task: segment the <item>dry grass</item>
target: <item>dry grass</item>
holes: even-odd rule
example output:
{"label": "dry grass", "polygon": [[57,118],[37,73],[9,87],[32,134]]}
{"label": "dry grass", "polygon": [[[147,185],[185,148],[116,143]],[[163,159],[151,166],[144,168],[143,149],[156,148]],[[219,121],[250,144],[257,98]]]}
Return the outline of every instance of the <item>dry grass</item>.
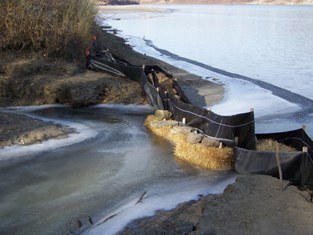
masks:
{"label": "dry grass", "polygon": [[276,152],[276,144],[278,144],[279,153],[280,152],[294,152],[298,151],[296,149],[281,143],[279,143],[276,141],[272,139],[261,139],[263,140],[258,140],[256,147],[256,150],[259,151],[272,152]]}
{"label": "dry grass", "polygon": [[0,7],[1,12],[0,17],[0,50],[16,50],[21,51],[26,49],[36,51],[44,49],[48,55],[63,56],[69,59],[75,59],[83,55],[86,47],[90,42],[92,28],[94,27],[97,10],[93,1],[89,0],[24,0],[0,0]]}
{"label": "dry grass", "polygon": [[153,115],[147,117],[145,123],[146,127],[150,130],[155,134],[172,142],[175,146],[174,152],[176,157],[183,160],[204,168],[212,170],[228,170],[233,168],[233,160],[234,156],[232,148],[223,148],[207,147],[201,144],[191,144],[187,142],[187,135],[182,133],[178,134],[170,134],[171,126],[167,126],[160,128],[155,128],[151,126],[151,123],[157,121]]}

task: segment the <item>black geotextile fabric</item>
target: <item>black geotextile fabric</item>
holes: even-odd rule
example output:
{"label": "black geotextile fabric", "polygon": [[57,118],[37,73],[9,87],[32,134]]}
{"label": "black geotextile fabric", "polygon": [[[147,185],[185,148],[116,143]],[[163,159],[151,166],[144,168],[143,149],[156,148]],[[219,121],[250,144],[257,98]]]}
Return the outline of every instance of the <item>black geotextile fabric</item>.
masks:
{"label": "black geotextile fabric", "polygon": [[[207,135],[218,139],[227,142],[235,140],[238,136],[238,147],[235,148],[235,170],[239,173],[253,173],[271,175],[278,178],[278,169],[275,152],[259,152],[255,151],[255,137],[258,139],[273,139],[292,147],[296,148],[299,152],[289,153],[279,153],[279,157],[283,173],[283,179],[288,180],[296,184],[313,186],[313,142],[303,129],[279,133],[261,134],[255,134],[254,112],[245,113],[229,116],[222,116],[205,109],[192,105],[177,82],[173,79],[174,88],[178,91],[178,96],[173,96],[166,92],[158,83],[155,71],[165,73],[170,79],[172,76],[158,66],[145,66],[145,69],[139,66],[134,66],[119,58],[108,53],[102,57],[89,55],[87,61],[88,67],[95,70],[101,70],[124,76],[136,81],[140,82],[150,104],[156,109],[165,109],[171,111],[175,120],[181,121],[185,119],[187,124],[201,130]],[[148,81],[147,76],[148,72],[153,74],[153,85]],[[301,152],[303,147],[308,147],[308,153]]]}
{"label": "black geotextile fabric", "polygon": [[200,129],[207,135],[214,138],[230,140],[235,140],[235,137],[238,137],[238,146],[247,149],[255,149],[255,139],[254,112],[245,113],[236,115],[228,116],[222,116],[215,113],[211,111],[189,104],[183,102],[169,95],[168,103],[169,109],[172,113],[175,120],[182,121],[184,117],[187,125]]}
{"label": "black geotextile fabric", "polygon": [[[88,61],[90,68],[97,70],[102,70],[120,75],[119,72],[133,80],[140,82],[143,89],[146,94],[150,104],[156,109],[165,109],[171,111],[173,119],[181,121],[185,118],[186,124],[199,129],[209,136],[220,139],[224,139],[229,142],[229,140],[235,140],[235,137],[238,137],[238,146],[247,149],[255,149],[255,139],[254,116],[254,112],[240,114],[229,116],[222,116],[191,104],[179,85],[174,79],[173,81],[174,87],[177,91],[180,98],[179,99],[165,92],[165,90],[161,87],[155,88],[158,86],[155,71],[162,72],[172,79],[172,76],[158,66],[145,66],[144,71],[142,67],[129,65],[126,61],[121,61],[111,54],[109,59],[95,56],[89,56]],[[153,85],[147,79],[146,73],[152,73],[153,77]]]}
{"label": "black geotextile fabric", "polygon": [[115,61],[109,61],[105,58],[103,58],[96,56],[89,55],[88,58],[88,65],[91,69],[100,71],[104,71],[118,75],[123,76],[125,76],[135,81],[140,82],[143,71],[143,68],[139,66],[133,66],[128,63],[125,61],[121,61],[116,58],[112,57]]}
{"label": "black geotextile fabric", "polygon": [[[162,101],[163,107],[172,113],[172,118],[181,122],[185,118],[187,125],[200,129],[207,135],[219,139],[224,139],[229,142],[229,140],[235,140],[235,137],[238,137],[238,146],[248,149],[255,149],[255,137],[254,116],[254,112],[240,114],[229,116],[222,116],[207,110],[185,102],[183,95],[178,98],[173,96],[168,93],[161,87],[157,89],[151,84],[150,84],[145,75],[142,78],[142,84],[144,89],[147,94],[150,103],[157,109],[161,107],[159,100],[160,98]],[[181,88],[179,88],[179,92],[183,93]],[[155,66],[153,69],[158,70]],[[175,86],[179,86],[177,82]]]}
{"label": "black geotextile fabric", "polygon": [[[296,130],[278,133],[258,134],[256,136],[258,140],[265,139],[272,139],[291,147],[293,147],[299,152],[279,152],[278,155],[282,170],[283,179],[288,180],[297,185],[313,185],[313,157],[312,153],[313,142],[303,129],[298,129]],[[270,152],[254,151],[241,148],[235,148],[235,170],[239,173],[250,173],[270,175],[275,177],[279,177],[278,165],[275,152]],[[302,152],[303,147],[308,147],[308,152]]]}

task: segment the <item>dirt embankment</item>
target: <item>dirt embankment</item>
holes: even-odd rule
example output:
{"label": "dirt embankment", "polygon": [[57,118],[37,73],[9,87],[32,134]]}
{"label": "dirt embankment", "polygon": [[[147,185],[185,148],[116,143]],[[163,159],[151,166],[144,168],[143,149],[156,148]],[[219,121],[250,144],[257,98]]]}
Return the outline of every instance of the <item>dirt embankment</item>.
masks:
{"label": "dirt embankment", "polygon": [[[26,53],[0,52],[0,107],[28,105],[55,104],[66,104],[76,108],[101,103],[106,103],[145,104],[146,100],[139,83],[133,81],[127,78],[99,72],[90,71],[79,65],[61,60],[47,59],[43,55],[32,53]],[[64,137],[73,130],[22,115],[0,112],[0,147],[8,146],[14,144],[26,145],[46,140],[46,139]]]}
{"label": "dirt embankment", "polygon": [[269,176],[253,175],[238,176],[235,184],[228,186],[222,195],[211,195],[204,197],[198,201],[191,201],[180,205],[172,211],[158,211],[155,216],[137,220],[129,224],[120,234],[148,234],[152,235],[161,234],[188,234],[192,235],[201,234],[285,234],[299,234],[308,235],[312,234],[313,228],[312,217],[313,219],[313,211],[312,194],[308,191],[300,191],[294,186],[288,186],[282,193],[280,187],[280,181]]}
{"label": "dirt embankment", "polygon": [[103,73],[98,73],[87,70],[73,63],[58,60],[46,59],[34,54],[28,54],[14,55],[11,53],[2,53],[0,61],[0,106],[30,105],[51,104],[68,104],[74,107],[80,107],[100,103],[146,103],[145,99],[143,95],[139,84],[126,78]]}
{"label": "dirt embankment", "polygon": [[[61,60],[48,59],[44,55],[32,53],[18,53],[0,52],[0,107],[28,105],[55,104],[67,104],[75,108],[102,103],[146,104],[147,102],[139,83],[126,78],[102,72],[96,72],[88,70],[83,65],[79,65]],[[98,43],[104,48],[109,48],[111,52],[127,60],[134,65],[153,64],[157,64],[176,76],[191,101],[201,106],[207,105],[207,102],[215,102],[223,97],[223,87],[219,85],[209,83],[197,77],[163,62],[138,53],[132,50],[130,46],[125,44],[125,40],[109,33],[100,31],[97,38]],[[40,138],[38,134],[36,138],[30,138],[30,133],[17,135],[20,133],[25,133],[23,129],[13,137],[8,135],[9,131],[11,127],[16,130],[21,127],[18,122],[23,122],[21,116],[18,118],[10,114],[0,116],[0,123],[11,123],[8,125],[2,125],[1,139],[3,140],[1,146],[12,143],[31,143],[48,138],[47,136]],[[215,94],[215,99],[212,99],[212,94]],[[55,127],[50,127],[49,131],[54,132],[51,128]],[[13,122],[8,121],[8,118],[13,120]],[[31,127],[34,124],[29,123]]]}
{"label": "dirt embankment", "polygon": [[64,138],[70,133],[75,132],[72,129],[58,125],[48,122],[44,122],[38,119],[36,119],[22,115],[11,113],[4,113],[0,112],[0,148],[16,144],[23,145],[27,145],[35,143],[38,143],[51,138]]}

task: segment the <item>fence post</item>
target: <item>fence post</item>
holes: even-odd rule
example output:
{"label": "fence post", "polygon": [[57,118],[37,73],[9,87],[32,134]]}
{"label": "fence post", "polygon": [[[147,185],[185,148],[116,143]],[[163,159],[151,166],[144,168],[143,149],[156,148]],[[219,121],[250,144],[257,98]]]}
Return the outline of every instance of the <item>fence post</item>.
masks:
{"label": "fence post", "polygon": [[182,121],[183,124],[186,124],[186,118],[183,118]]}
{"label": "fence post", "polygon": [[237,147],[239,142],[239,137],[236,136],[235,139],[235,143]]}
{"label": "fence post", "polygon": [[279,174],[279,176],[281,184],[281,191],[283,191],[283,179],[281,166],[279,156],[279,146],[277,142],[276,143],[276,158]]}
{"label": "fence post", "polygon": [[169,110],[168,99],[168,93],[166,90],[164,93],[164,106],[166,107],[163,107],[167,110]]}

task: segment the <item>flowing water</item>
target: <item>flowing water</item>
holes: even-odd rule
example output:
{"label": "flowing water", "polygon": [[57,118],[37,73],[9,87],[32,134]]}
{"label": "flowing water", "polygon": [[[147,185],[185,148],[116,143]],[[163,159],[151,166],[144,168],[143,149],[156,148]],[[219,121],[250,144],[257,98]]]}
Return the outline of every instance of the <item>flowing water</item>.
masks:
{"label": "flowing water", "polygon": [[309,134],[313,137],[313,123],[312,119],[313,103],[313,6],[274,6],[246,5],[242,6],[232,5],[225,6],[211,5],[160,5],[158,6],[139,6],[121,10],[117,7],[111,11],[100,12],[100,16],[105,17],[98,20],[103,24],[107,24],[119,30],[119,34],[127,39],[135,50],[160,59],[201,76],[206,79],[224,84],[226,92],[223,100],[218,104],[210,108],[217,113],[224,115],[230,115],[242,112],[247,112],[250,108],[254,108],[257,120],[256,127],[257,132],[281,131],[300,128],[303,123],[307,125]]}
{"label": "flowing water", "polygon": [[[41,144],[20,147],[16,146],[0,149],[0,211],[0,234],[20,234],[24,235],[45,234],[64,234],[72,228],[78,217],[86,227],[91,226],[86,222],[90,215],[94,224],[114,214],[118,215],[92,230],[87,234],[112,234],[118,231],[132,219],[147,215],[152,215],[155,210],[164,208],[169,209],[181,202],[197,198],[199,194],[221,193],[227,184],[231,183],[235,180],[230,173],[221,173],[205,171],[176,160],[172,153],[172,146],[167,142],[150,134],[143,125],[146,115],[153,111],[147,106],[98,106],[91,108],[75,110],[64,107],[43,107],[23,108],[9,111],[23,113],[70,126],[79,132],[64,140],[50,140]],[[146,191],[142,203],[136,204],[137,200]],[[3,160],[8,158],[12,160]]]}

